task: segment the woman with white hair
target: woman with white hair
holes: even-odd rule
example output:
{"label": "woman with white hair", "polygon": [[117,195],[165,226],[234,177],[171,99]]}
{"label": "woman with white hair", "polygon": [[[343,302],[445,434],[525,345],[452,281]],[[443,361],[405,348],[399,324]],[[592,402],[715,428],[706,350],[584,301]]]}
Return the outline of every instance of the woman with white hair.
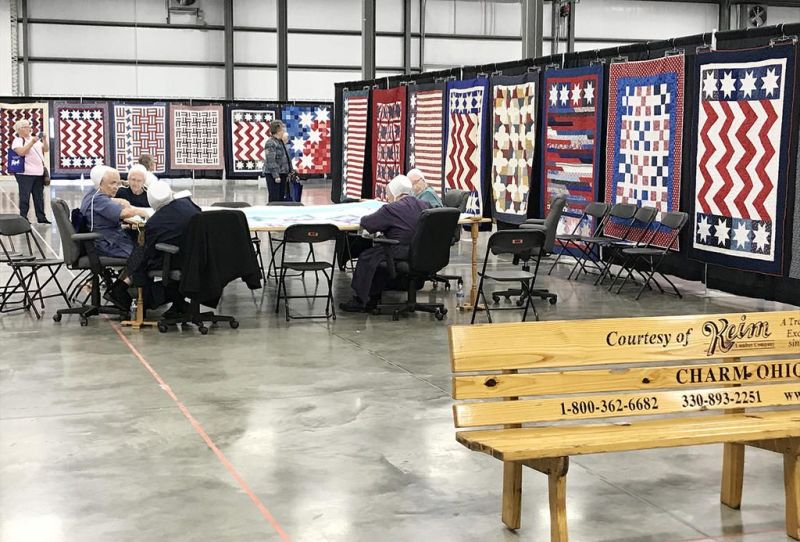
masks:
{"label": "woman with white hair", "polygon": [[[430,208],[430,204],[414,197],[412,182],[405,175],[400,175],[391,180],[387,186],[389,203],[383,206],[377,211],[360,219],[360,226],[369,233],[382,233],[385,238],[396,240],[401,244],[392,246],[393,257],[402,259],[408,256],[409,247],[422,211]],[[387,284],[389,278],[385,268],[380,267],[387,259],[383,247],[375,246],[362,252],[359,256],[351,285],[355,295],[351,301],[339,305],[341,309],[348,312],[370,312],[380,301],[380,297]]]}
{"label": "woman with white hair", "polygon": [[44,208],[44,175],[45,165],[44,156],[49,150],[48,139],[43,131],[33,136],[31,123],[26,119],[20,119],[14,125],[15,137],[12,142],[11,148],[20,156],[24,158],[24,172],[15,174],[19,189],[19,205],[20,215],[26,218],[29,211],[31,195],[33,197],[35,214],[39,224],[50,224],[51,222],[47,219]]}
{"label": "woman with white hair", "polygon": [[118,190],[116,197],[127,201],[134,207],[146,208],[150,206],[147,193],[145,190],[147,183],[147,179],[148,175],[152,175],[148,171],[142,164],[135,164],[130,169],[127,176],[128,187],[123,187]]}

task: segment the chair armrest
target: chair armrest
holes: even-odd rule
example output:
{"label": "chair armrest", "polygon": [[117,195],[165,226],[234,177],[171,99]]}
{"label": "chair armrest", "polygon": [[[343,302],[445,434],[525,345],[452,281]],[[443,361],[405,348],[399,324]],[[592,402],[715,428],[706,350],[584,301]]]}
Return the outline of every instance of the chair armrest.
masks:
{"label": "chair armrest", "polygon": [[372,239],[375,244],[377,244],[389,246],[399,245],[401,243],[397,240],[393,239],[389,239],[382,237],[378,237],[373,239]]}
{"label": "chair armrest", "polygon": [[547,232],[547,229],[544,224],[540,224],[525,222],[520,225],[520,229],[539,231]]}
{"label": "chair armrest", "polygon": [[78,242],[89,241],[97,240],[103,238],[99,233],[91,232],[89,233],[77,233],[71,235],[71,240]]}
{"label": "chair armrest", "polygon": [[535,224],[542,225],[545,223],[545,219],[528,219],[523,222],[523,224]]}
{"label": "chair armrest", "polygon": [[157,243],[155,246],[156,250],[170,254],[174,255],[179,252],[179,247],[177,246],[165,243]]}
{"label": "chair armrest", "polygon": [[395,279],[397,276],[397,272],[395,264],[394,255],[391,248],[401,244],[396,240],[379,237],[373,239],[373,243],[377,246],[381,246],[387,261],[387,268],[390,279]]}

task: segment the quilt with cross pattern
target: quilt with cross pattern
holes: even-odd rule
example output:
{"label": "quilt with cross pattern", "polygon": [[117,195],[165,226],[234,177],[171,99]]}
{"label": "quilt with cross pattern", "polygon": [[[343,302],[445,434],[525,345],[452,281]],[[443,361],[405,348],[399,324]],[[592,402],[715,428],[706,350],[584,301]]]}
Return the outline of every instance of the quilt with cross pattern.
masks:
{"label": "quilt with cross pattern", "polygon": [[400,86],[395,88],[385,89],[376,89],[372,91],[372,113],[371,117],[372,127],[371,135],[373,198],[385,202],[387,198],[386,186],[395,176],[405,173],[403,169],[405,165],[406,97],[406,86]]}
{"label": "quilt with cross pattern", "polygon": [[223,109],[221,105],[215,105],[193,106],[173,103],[170,107],[171,129],[171,169],[180,170],[223,170]]}
{"label": "quilt with cross pattern", "polygon": [[122,173],[126,172],[137,162],[142,154],[151,155],[155,163],[154,173],[164,173],[167,167],[167,133],[166,114],[167,104],[163,102],[147,103],[129,103],[115,102],[113,106],[114,116],[114,167]]}
{"label": "quilt with cross pattern", "polygon": [[[14,125],[18,120],[26,119],[30,121],[32,126],[32,134],[36,135],[44,131],[49,134],[49,111],[47,102],[41,103],[20,103],[14,104],[0,103],[0,150],[0,179],[13,179],[14,175],[7,172],[8,150],[11,146],[16,135],[14,131]],[[49,153],[44,153],[45,165],[49,165]]]}
{"label": "quilt with cross pattern", "polygon": [[[652,60],[611,64],[609,74],[606,185],[605,201],[610,204],[625,203],[654,207],[658,210],[657,222],[663,212],[678,211],[680,201],[684,95],[684,55],[676,55]],[[628,225],[610,221],[604,231],[611,237],[623,237]],[[628,237],[634,239],[647,238],[658,225],[654,223],[647,232],[640,224],[635,226]],[[656,246],[666,246],[670,239],[670,232],[658,230],[653,241]]]}

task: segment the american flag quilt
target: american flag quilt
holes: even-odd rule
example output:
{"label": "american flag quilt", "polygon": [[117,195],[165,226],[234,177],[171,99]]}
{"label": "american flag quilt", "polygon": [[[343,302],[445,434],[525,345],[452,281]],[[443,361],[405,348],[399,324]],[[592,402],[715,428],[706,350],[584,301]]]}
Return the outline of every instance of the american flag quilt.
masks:
{"label": "american flag quilt", "polygon": [[535,124],[537,101],[536,92],[538,73],[529,73],[519,76],[496,76],[491,79],[493,131],[491,183],[495,217],[499,220],[515,224],[522,223],[527,217],[531,170],[535,148],[536,132]]}
{"label": "american flag quilt", "polygon": [[[587,203],[597,200],[601,179],[601,146],[603,103],[603,65],[596,65],[580,68],[545,71],[541,95],[543,111],[541,123],[542,141],[542,217],[549,212],[550,203],[554,197],[566,197],[566,204],[558,228],[558,234],[570,233],[575,229]],[[595,226],[591,221],[584,221],[577,230],[579,234],[590,235]]]}
{"label": "american flag quilt", "polygon": [[253,103],[235,103],[225,105],[226,133],[226,145],[225,160],[227,175],[234,178],[257,177],[261,172],[264,164],[265,144],[269,136],[269,123],[279,117],[278,105],[272,106]]}
{"label": "american flag quilt", "polygon": [[[653,60],[611,64],[609,72],[609,103],[607,141],[606,186],[605,202],[610,203],[632,203],[642,206],[656,207],[659,211],[655,221],[660,219],[662,213],[679,209],[680,193],[684,99],[684,55],[677,55]],[[621,237],[627,226],[610,221],[605,232],[612,237]],[[665,247],[669,242],[669,232],[661,230],[655,236],[654,245]],[[632,231],[633,239],[650,236],[641,226]],[[659,227],[656,223],[651,228]]]}
{"label": "american flag quilt", "polygon": [[443,149],[444,145],[443,129],[444,125],[444,102],[446,90],[446,83],[432,83],[434,84],[412,85],[408,86],[408,108],[406,170],[416,168],[423,172],[428,184],[440,196],[442,192],[444,161]]}
{"label": "american flag quilt", "polygon": [[794,101],[794,75],[795,49],[791,46],[777,46],[754,50],[708,53],[697,57],[698,96],[695,184],[694,189],[693,256],[704,262],[768,274],[783,274],[784,230],[789,180],[788,159],[792,105]]}
{"label": "american flag quilt", "polygon": [[171,146],[171,169],[180,170],[223,170],[223,109],[221,105],[212,105],[194,106],[172,103],[170,107],[171,130],[170,134]]}
{"label": "american flag quilt", "polygon": [[281,109],[282,118],[289,136],[289,144],[287,148],[295,171],[302,175],[317,176],[329,174],[331,170],[331,133],[332,123],[331,112],[332,108],[328,103],[318,105],[284,105]]}
{"label": "american flag quilt", "polygon": [[107,102],[53,102],[53,113],[55,130],[53,174],[88,174],[93,166],[101,164],[111,164],[111,148],[109,107]]}
{"label": "american flag quilt", "polygon": [[[47,103],[20,103],[16,104],[0,103],[0,179],[13,179],[14,175],[7,172],[8,150],[11,146],[16,135],[13,128],[15,123],[23,118],[31,121],[34,136],[44,131],[49,135],[49,109]],[[44,153],[45,165],[49,167],[49,153]]]}
{"label": "american flag quilt", "polygon": [[144,154],[152,156],[155,162],[155,173],[165,173],[167,166],[167,125],[166,118],[167,104],[162,102],[150,103],[123,103],[115,102],[113,106],[114,116],[114,129],[113,133],[114,147],[114,167],[121,172],[127,172],[134,164],[138,163],[139,157]]}
{"label": "american flag quilt", "polygon": [[406,86],[401,86],[396,88],[386,89],[373,89],[372,94],[372,114],[371,118],[372,126],[371,135],[373,198],[384,201],[387,199],[386,186],[393,178],[402,173],[405,165],[406,95]]}
{"label": "american flag quilt", "polygon": [[475,80],[453,81],[447,83],[447,111],[445,131],[446,135],[445,172],[445,190],[452,189],[466,190],[470,193],[466,213],[482,216],[485,212],[483,179],[484,173],[484,144],[488,121],[486,117],[488,108],[488,79],[480,78]]}
{"label": "american flag quilt", "polygon": [[342,189],[345,197],[358,199],[362,197],[363,180],[365,165],[369,104],[369,91],[364,89],[359,91],[343,91],[343,134],[342,139],[343,143],[342,158]]}

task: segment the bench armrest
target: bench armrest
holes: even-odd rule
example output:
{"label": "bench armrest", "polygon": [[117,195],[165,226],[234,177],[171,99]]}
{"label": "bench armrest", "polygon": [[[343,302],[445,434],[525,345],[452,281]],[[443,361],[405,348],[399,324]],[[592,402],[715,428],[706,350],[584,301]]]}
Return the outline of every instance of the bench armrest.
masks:
{"label": "bench armrest", "polygon": [[97,240],[103,238],[99,233],[91,232],[89,233],[77,233],[71,235],[71,240],[78,242]]}
{"label": "bench armrest", "polygon": [[163,243],[157,243],[155,246],[156,250],[167,253],[173,255],[179,253],[179,247],[171,244]]}

